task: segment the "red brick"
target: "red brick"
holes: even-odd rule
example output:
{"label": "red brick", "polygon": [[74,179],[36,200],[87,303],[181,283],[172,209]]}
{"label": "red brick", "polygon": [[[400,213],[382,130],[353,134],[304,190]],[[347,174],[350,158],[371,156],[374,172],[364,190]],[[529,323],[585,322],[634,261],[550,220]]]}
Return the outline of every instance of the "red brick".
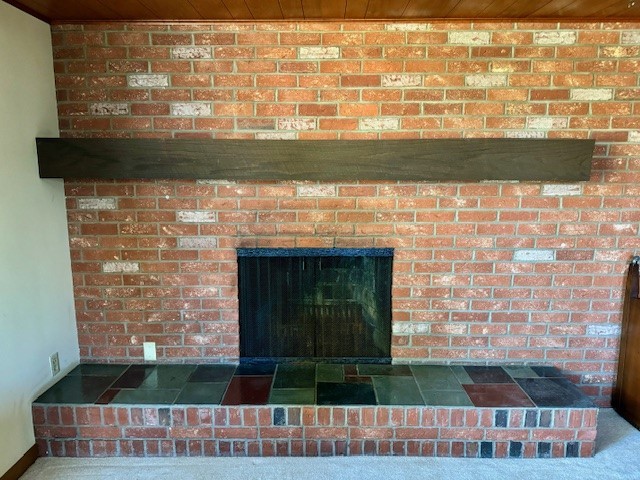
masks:
{"label": "red brick", "polygon": [[173,427],[169,429],[169,434],[171,438],[180,438],[178,439],[190,438],[194,439],[201,438],[203,439],[211,437],[213,433],[213,429],[210,427]]}
{"label": "red brick", "polygon": [[111,32],[107,34],[107,41],[109,45],[148,45],[150,42],[150,38],[147,33],[139,32]]}
{"label": "red brick", "polygon": [[153,45],[188,45],[192,43],[191,35],[185,34],[171,34],[159,33],[157,34],[151,34],[151,40]]}
{"label": "red brick", "polygon": [[[319,45],[321,42],[321,34],[317,33],[284,32],[280,33],[279,43],[282,45]],[[324,34],[324,40],[325,44],[336,43],[336,35],[343,35],[341,34]]]}
{"label": "red brick", "polygon": [[121,438],[122,434],[120,427],[106,427],[95,425],[97,426],[83,427],[79,427],[78,430],[79,437],[83,438],[96,439],[100,439],[113,438],[111,439]]}
{"label": "red brick", "polygon": [[215,427],[214,430],[214,434],[215,438],[226,439],[232,439],[236,438],[241,439],[254,439],[258,438],[258,428],[219,428]]}
{"label": "red brick", "polygon": [[78,429],[76,427],[64,426],[35,426],[35,432],[36,438],[76,438]]}
{"label": "red brick", "polygon": [[309,426],[305,428],[305,432],[306,438],[313,439],[343,439],[347,438],[348,433],[348,429],[343,427],[321,427]]}

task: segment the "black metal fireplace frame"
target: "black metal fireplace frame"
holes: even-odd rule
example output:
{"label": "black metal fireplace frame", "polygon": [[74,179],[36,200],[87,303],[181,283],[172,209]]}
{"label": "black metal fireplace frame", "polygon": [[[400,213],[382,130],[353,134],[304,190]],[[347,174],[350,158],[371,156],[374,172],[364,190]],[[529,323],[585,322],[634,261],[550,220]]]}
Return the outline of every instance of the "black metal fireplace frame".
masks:
{"label": "black metal fireplace frame", "polygon": [[[237,248],[238,267],[239,300],[240,322],[240,363],[282,363],[308,361],[328,363],[379,363],[386,364],[391,363],[391,286],[392,266],[394,250],[390,248]],[[251,308],[247,304],[247,299],[243,297],[243,291],[246,287],[244,275],[244,270],[247,266],[242,264],[249,257],[253,259],[259,258],[272,257],[284,258],[291,257],[321,258],[326,257],[339,257],[343,258],[364,257],[372,257],[391,260],[382,268],[388,268],[388,284],[384,285],[382,294],[386,297],[382,300],[384,318],[388,321],[388,331],[383,334],[386,344],[381,355],[377,356],[320,356],[307,357],[293,356],[294,357],[265,355],[257,356],[250,354],[255,352],[255,347],[248,347],[248,330],[244,331]]]}

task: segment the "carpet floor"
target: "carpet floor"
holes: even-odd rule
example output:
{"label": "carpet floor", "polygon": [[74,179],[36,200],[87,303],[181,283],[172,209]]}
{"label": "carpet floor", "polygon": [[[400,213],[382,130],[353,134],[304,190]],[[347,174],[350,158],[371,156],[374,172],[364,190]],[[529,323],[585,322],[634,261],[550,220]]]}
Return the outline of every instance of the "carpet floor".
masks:
{"label": "carpet floor", "polygon": [[444,458],[386,457],[264,458],[41,458],[25,474],[20,480],[206,480],[210,479],[231,480],[361,480],[428,480],[435,479],[458,480],[544,480],[609,479],[640,480],[640,433],[610,409],[602,409],[599,414],[597,452],[593,458],[585,459],[464,459]]}

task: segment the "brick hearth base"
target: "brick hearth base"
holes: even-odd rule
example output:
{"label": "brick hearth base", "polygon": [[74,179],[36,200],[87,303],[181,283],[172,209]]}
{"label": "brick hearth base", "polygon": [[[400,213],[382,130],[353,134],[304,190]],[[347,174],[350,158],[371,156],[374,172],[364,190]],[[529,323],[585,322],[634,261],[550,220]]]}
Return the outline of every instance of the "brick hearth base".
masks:
{"label": "brick hearth base", "polygon": [[403,455],[498,458],[517,457],[529,458],[588,457],[593,455],[597,421],[597,408],[561,408],[547,409],[531,408],[421,407],[338,407],[224,406],[208,407],[170,406],[33,405],[33,413],[37,442],[42,456],[92,457],[101,456],[318,456],[345,455]]}

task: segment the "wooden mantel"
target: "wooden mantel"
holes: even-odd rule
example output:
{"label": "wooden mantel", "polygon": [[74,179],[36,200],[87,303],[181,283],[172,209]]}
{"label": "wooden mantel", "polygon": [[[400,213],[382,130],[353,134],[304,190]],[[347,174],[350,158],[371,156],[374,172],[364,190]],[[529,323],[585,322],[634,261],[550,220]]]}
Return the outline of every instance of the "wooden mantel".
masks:
{"label": "wooden mantel", "polygon": [[440,139],[410,140],[329,140],[323,141],[147,139],[77,139],[37,138],[37,144],[40,178],[164,179],[281,180],[342,181],[371,180],[402,181],[468,181],[503,180],[572,182],[589,180],[594,140],[552,139]]}

